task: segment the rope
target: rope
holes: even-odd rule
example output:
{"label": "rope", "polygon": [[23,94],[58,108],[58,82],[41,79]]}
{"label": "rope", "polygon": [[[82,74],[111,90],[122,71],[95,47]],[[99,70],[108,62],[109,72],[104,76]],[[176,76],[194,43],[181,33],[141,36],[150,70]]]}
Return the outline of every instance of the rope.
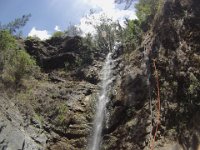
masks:
{"label": "rope", "polygon": [[151,75],[150,66],[149,58],[147,62],[146,61],[147,65],[147,80],[149,95],[149,101],[150,115],[151,122],[150,131],[152,131],[153,127],[153,115],[152,104],[151,89],[151,84],[150,79]]}
{"label": "rope", "polygon": [[[150,131],[151,129],[150,138],[150,149],[153,150],[154,150],[154,147],[157,134],[159,126],[160,126],[160,107],[161,109],[160,100],[160,93],[159,78],[157,69],[156,65],[156,61],[155,59],[151,59],[153,60],[153,66],[155,74],[156,83],[157,93],[157,103],[156,101],[157,106],[156,109],[157,113],[155,121],[156,124],[155,127],[156,128],[153,128],[153,111],[152,105],[151,88],[150,79],[151,75],[150,64],[150,60],[149,56],[151,52],[151,48],[145,48],[144,57],[146,62],[147,68],[147,81],[149,89],[149,104],[151,116],[151,122]],[[153,132],[153,129],[156,129],[155,130],[155,132]]]}
{"label": "rope", "polygon": [[156,83],[157,91],[157,110],[156,125],[156,129],[154,135],[152,140],[151,138],[151,142],[150,149],[153,150],[154,148],[155,141],[156,139],[157,133],[160,123],[160,107],[161,109],[160,100],[160,90],[159,81],[158,72],[156,66],[156,62],[155,64],[156,60],[154,58],[153,60],[153,64],[155,72]]}
{"label": "rope", "polygon": [[150,58],[151,48],[149,48],[145,47],[144,54],[144,59],[146,64],[146,68],[147,82],[148,87],[149,101],[150,117],[151,122],[150,127],[150,132],[151,130],[150,135],[150,141],[151,141],[153,134],[152,136],[153,124],[153,114],[152,101],[151,84],[150,80],[151,76],[151,71],[150,67],[151,69],[150,65],[151,66],[150,62]]}

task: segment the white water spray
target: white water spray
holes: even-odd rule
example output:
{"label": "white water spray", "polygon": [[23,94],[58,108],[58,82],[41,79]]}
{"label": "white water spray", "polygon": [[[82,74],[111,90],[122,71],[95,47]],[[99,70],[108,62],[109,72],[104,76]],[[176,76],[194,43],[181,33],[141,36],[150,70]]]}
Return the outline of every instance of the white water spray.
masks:
{"label": "white water spray", "polygon": [[94,122],[94,128],[93,126],[94,132],[92,137],[92,141],[90,145],[89,146],[89,150],[98,150],[100,149],[101,137],[103,126],[104,119],[105,117],[106,105],[109,101],[109,97],[108,94],[110,90],[110,85],[112,82],[113,78],[112,74],[113,62],[112,57],[112,53],[109,53],[106,58],[106,60],[102,69],[102,85],[100,94],[97,102],[96,111]]}

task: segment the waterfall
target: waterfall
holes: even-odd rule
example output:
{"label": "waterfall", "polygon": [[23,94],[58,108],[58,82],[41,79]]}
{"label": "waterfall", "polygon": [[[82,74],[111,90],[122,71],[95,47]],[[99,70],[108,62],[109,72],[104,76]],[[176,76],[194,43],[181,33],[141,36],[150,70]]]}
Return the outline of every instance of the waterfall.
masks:
{"label": "waterfall", "polygon": [[112,57],[112,53],[109,53],[106,58],[104,65],[101,72],[101,92],[100,92],[96,106],[96,112],[95,116],[93,129],[94,131],[92,138],[92,141],[89,146],[89,150],[98,150],[100,149],[101,137],[103,126],[104,119],[105,117],[106,105],[109,101],[109,96],[108,96],[110,89],[110,85],[112,82],[113,78],[112,74],[113,62]]}

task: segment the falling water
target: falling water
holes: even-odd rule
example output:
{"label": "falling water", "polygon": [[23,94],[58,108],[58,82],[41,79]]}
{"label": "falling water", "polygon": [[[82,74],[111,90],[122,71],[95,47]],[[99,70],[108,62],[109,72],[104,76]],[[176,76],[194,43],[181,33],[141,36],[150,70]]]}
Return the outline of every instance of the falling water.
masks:
{"label": "falling water", "polygon": [[92,138],[92,142],[89,147],[89,150],[99,150],[100,148],[101,136],[103,127],[104,117],[105,117],[106,105],[109,100],[109,96],[108,95],[110,88],[110,84],[111,84],[113,79],[112,76],[113,61],[112,60],[112,53],[109,53],[106,58],[102,71],[102,85],[100,94],[98,98],[97,104],[95,117],[94,121],[94,125],[93,130],[94,128],[94,133]]}

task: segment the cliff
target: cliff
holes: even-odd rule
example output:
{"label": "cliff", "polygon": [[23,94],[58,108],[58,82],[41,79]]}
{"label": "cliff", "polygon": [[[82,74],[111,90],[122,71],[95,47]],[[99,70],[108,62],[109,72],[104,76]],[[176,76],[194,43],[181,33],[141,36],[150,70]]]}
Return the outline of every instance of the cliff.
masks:
{"label": "cliff", "polygon": [[[144,34],[141,46],[136,50],[125,56],[123,62],[125,67],[121,72],[122,76],[119,76],[120,79],[115,86],[117,92],[113,94],[113,101],[110,107],[111,111],[110,127],[104,137],[104,149],[149,149],[154,144],[154,149],[191,149],[198,150],[200,137],[199,126],[200,122],[199,117],[199,112],[200,74],[199,70],[200,64],[199,48],[200,11],[199,2],[194,0],[171,0],[166,1],[161,11],[157,14],[152,22],[150,29]],[[160,100],[160,111],[158,104]]]}
{"label": "cliff", "polygon": [[[112,89],[109,94],[110,100],[107,106],[108,116],[105,121],[105,126],[103,133],[102,149],[107,150],[135,150],[154,148],[154,150],[178,150],[187,149],[198,150],[200,143],[200,121],[199,117],[200,113],[200,44],[200,3],[196,0],[166,0],[162,9],[156,14],[150,25],[148,30],[143,35],[141,44],[132,51],[127,51],[120,46],[117,52],[112,56],[115,61],[115,66],[113,69],[113,74],[115,78],[112,84]],[[45,41],[40,41],[33,39],[29,39],[20,42],[22,47],[37,60],[38,65],[42,68],[42,72],[36,77],[23,81],[23,86],[17,88],[5,88],[3,84],[0,84],[2,91],[0,95],[0,149],[4,150],[9,149],[37,150],[41,149],[56,150],[84,150],[88,148],[87,146],[92,133],[92,123],[95,111],[95,104],[100,88],[100,79],[99,75],[105,58],[105,54],[84,44],[80,37],[66,37],[64,38],[56,38]]]}

